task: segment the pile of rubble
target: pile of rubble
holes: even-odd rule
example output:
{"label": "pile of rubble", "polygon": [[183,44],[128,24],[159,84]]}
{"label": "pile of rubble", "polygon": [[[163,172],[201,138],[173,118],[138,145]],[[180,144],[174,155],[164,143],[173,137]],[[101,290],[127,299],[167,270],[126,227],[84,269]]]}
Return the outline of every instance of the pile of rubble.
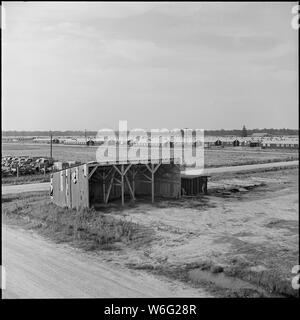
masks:
{"label": "pile of rubble", "polygon": [[40,173],[48,173],[53,171],[53,159],[46,157],[34,157],[24,156],[20,157],[6,156],[2,156],[2,177],[10,176],[25,175]]}

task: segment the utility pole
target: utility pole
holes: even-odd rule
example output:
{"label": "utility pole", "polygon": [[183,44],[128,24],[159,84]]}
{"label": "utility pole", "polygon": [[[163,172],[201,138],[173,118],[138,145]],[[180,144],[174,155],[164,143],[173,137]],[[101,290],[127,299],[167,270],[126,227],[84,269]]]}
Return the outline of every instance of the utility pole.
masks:
{"label": "utility pole", "polygon": [[52,160],[52,133],[50,130],[50,157]]}
{"label": "utility pole", "polygon": [[87,141],[86,128],[85,131],[85,143],[87,146]]}

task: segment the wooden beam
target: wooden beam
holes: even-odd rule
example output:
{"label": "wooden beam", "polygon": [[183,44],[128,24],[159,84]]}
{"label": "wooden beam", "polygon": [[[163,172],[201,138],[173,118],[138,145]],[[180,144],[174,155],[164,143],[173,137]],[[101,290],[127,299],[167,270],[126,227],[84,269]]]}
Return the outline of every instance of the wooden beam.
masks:
{"label": "wooden beam", "polygon": [[122,176],[122,173],[116,165],[113,165],[113,166],[118,173]]}
{"label": "wooden beam", "polygon": [[135,179],[137,172],[135,169],[135,167],[132,167],[131,174],[132,172],[132,190],[135,198]]}
{"label": "wooden beam", "polygon": [[[151,189],[152,199],[152,203],[154,203],[154,194],[155,190],[154,179],[154,170],[153,170],[152,170],[151,174]],[[152,164],[152,168],[153,169],[153,166]]]}
{"label": "wooden beam", "polygon": [[139,182],[147,183],[151,183],[153,181],[151,180],[139,180]]}
{"label": "wooden beam", "polygon": [[151,173],[153,172],[155,173],[161,165],[161,163],[158,163],[155,167],[155,164],[151,164],[151,166],[150,168],[148,164],[145,164],[145,165],[147,168]]}
{"label": "wooden beam", "polygon": [[151,182],[152,179],[150,179],[152,178],[146,175],[147,174],[142,173],[141,175],[143,176]]}
{"label": "wooden beam", "polygon": [[[154,173],[159,169],[162,163],[159,163],[159,165],[158,163],[154,169]],[[155,165],[154,164],[154,166],[155,166]]]}
{"label": "wooden beam", "polygon": [[[124,191],[125,193],[124,182],[124,177],[126,177],[126,174],[130,168],[131,168],[132,164],[130,164],[125,168],[124,169],[124,164],[121,164],[121,169],[120,169],[115,165],[113,165],[113,166],[117,172],[118,172],[121,177],[121,181],[115,178],[113,179],[118,182],[121,187],[121,194],[122,206],[124,206],[124,202],[125,196]],[[132,190],[129,191],[132,192]],[[131,186],[130,187],[131,189]]]}
{"label": "wooden beam", "polygon": [[102,178],[101,172],[99,170],[94,173],[92,178],[100,179],[99,178],[101,177]]}
{"label": "wooden beam", "polygon": [[105,201],[106,205],[108,203],[109,197],[113,182],[115,174],[116,171],[114,171],[110,180],[110,182],[106,196]]}
{"label": "wooden beam", "polygon": [[155,173],[158,169],[160,167],[161,163],[160,163],[155,166],[155,164],[151,164],[151,168],[148,164],[144,164],[151,173],[151,189],[152,203],[154,202],[155,186],[154,177]]}
{"label": "wooden beam", "polygon": [[135,200],[135,197],[134,192],[131,186],[128,178],[126,174],[125,177],[125,179],[126,181],[130,192],[133,200]]}
{"label": "wooden beam", "polygon": [[122,164],[121,167],[121,192],[122,206],[124,206],[124,164]]}
{"label": "wooden beam", "polygon": [[125,176],[126,174],[130,168],[131,168],[132,164],[129,164],[125,170],[124,173]]}
{"label": "wooden beam", "polygon": [[103,178],[105,179],[110,175],[113,170],[112,166],[109,171],[106,173],[107,172],[103,171]]}
{"label": "wooden beam", "polygon": [[102,179],[103,177],[102,182],[103,200],[105,203],[105,194],[106,190],[104,189],[106,189],[105,176],[105,171],[103,171],[102,174]]}
{"label": "wooden beam", "polygon": [[88,176],[88,180],[89,180],[97,169],[97,166],[95,166],[89,174]]}
{"label": "wooden beam", "polygon": [[148,164],[145,164],[146,168],[152,173],[152,169],[150,168]]}
{"label": "wooden beam", "polygon": [[114,178],[114,182],[115,181],[119,184],[121,185],[122,181],[116,178]]}
{"label": "wooden beam", "polygon": [[138,170],[134,167],[132,167],[131,172],[132,176],[135,177],[138,172]]}

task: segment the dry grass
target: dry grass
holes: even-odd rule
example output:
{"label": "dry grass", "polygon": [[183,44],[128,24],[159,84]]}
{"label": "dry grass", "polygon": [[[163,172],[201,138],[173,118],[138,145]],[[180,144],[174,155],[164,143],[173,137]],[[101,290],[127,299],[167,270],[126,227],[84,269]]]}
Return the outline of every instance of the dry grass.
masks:
{"label": "dry grass", "polygon": [[[46,193],[41,192],[33,194],[11,195],[2,197],[2,203],[3,221],[7,223],[17,224],[30,229],[36,229],[41,233],[59,242],[70,242],[78,246],[88,250],[105,249],[118,249],[118,244],[122,243],[135,245],[140,244],[149,239],[143,239],[143,235],[142,228],[136,223],[120,219],[116,219],[110,215],[98,212],[92,209],[83,209],[78,211],[59,207],[50,202]],[[148,237],[148,233],[144,233]]]}
{"label": "dry grass", "polygon": [[256,151],[242,150],[235,151],[234,149],[225,148],[220,150],[205,150],[205,167],[209,168],[210,167],[234,166],[243,165],[248,165],[255,164],[276,162],[298,160],[299,158],[298,151],[288,150],[260,150]]}

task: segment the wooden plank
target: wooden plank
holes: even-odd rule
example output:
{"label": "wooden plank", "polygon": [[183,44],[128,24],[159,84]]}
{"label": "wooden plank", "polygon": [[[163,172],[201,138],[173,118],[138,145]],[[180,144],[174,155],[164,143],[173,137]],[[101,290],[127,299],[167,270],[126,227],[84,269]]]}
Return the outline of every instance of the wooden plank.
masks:
{"label": "wooden plank", "polygon": [[151,183],[153,181],[151,180],[139,180],[139,182],[147,183]]}
{"label": "wooden plank", "polygon": [[103,171],[102,179],[103,177],[102,182],[102,187],[103,191],[102,189],[103,193],[103,203],[105,200],[105,194],[106,190],[105,192],[106,187],[105,178],[106,180],[105,176],[105,172]]}
{"label": "wooden plank", "polygon": [[114,169],[122,176],[122,173],[116,165],[113,165]]}
{"label": "wooden plank", "polygon": [[97,166],[95,166],[92,170],[88,176],[88,180],[89,180],[97,169]]}
{"label": "wooden plank", "polygon": [[151,183],[151,191],[152,199],[152,203],[154,203],[154,195],[155,189],[154,189],[155,187],[154,182],[154,178],[155,170],[154,172],[155,165],[153,164],[151,164],[151,180],[152,178]]}
{"label": "wooden plank", "polygon": [[133,195],[135,195],[135,179],[137,172],[135,168],[136,167],[132,167],[131,174],[132,172],[132,185]]}
{"label": "wooden plank", "polygon": [[109,197],[110,193],[112,187],[115,174],[116,171],[114,171],[112,175],[108,189],[105,200],[106,205],[108,202]]}
{"label": "wooden plank", "polygon": [[104,179],[105,179],[112,173],[113,169],[113,168],[112,166],[106,175],[104,170]]}
{"label": "wooden plank", "polygon": [[124,206],[124,164],[122,164],[121,167],[121,192],[122,206]]}
{"label": "wooden plank", "polygon": [[150,168],[148,164],[145,164],[145,165],[149,172],[150,171],[152,174],[152,169]]}
{"label": "wooden plank", "polygon": [[[161,163],[157,164],[156,168],[154,164],[152,164],[153,167],[152,167],[153,173],[155,173],[161,165]],[[154,168],[154,169],[153,169]]]}
{"label": "wooden plank", "polygon": [[155,188],[154,181],[154,172],[152,172],[151,177],[152,175],[151,187],[152,201],[153,204],[154,202],[154,191],[155,193],[154,186]]}
{"label": "wooden plank", "polygon": [[147,176],[147,175],[143,173],[140,175],[144,176],[150,183],[152,181],[151,177]]}
{"label": "wooden plank", "polygon": [[130,168],[131,168],[132,164],[129,164],[125,170],[124,173],[125,176],[126,174]]}
{"label": "wooden plank", "polygon": [[114,178],[114,181],[118,182],[116,183],[120,185],[121,185],[122,181],[116,178]]}
{"label": "wooden plank", "polygon": [[128,178],[126,174],[125,177],[125,179],[126,181],[130,192],[133,200],[135,200],[135,197],[134,192],[131,186]]}

